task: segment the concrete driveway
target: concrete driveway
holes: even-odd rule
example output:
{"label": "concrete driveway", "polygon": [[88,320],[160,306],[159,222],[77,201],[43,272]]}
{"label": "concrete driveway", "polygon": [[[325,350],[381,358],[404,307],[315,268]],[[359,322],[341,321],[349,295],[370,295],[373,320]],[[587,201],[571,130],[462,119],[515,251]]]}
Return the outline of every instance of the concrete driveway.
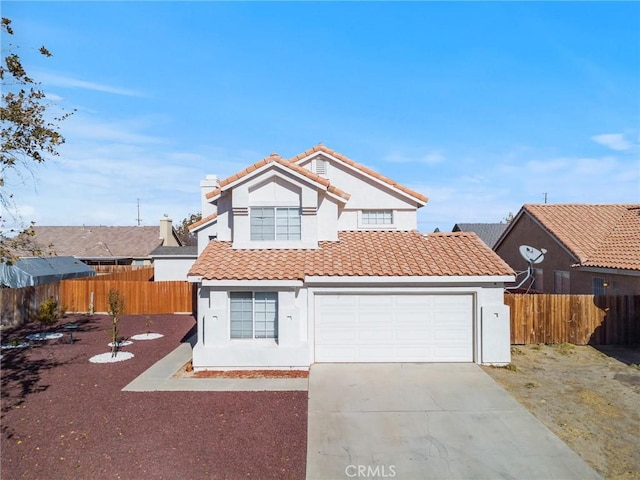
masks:
{"label": "concrete driveway", "polygon": [[307,479],[387,478],[408,479],[591,479],[602,478],[574,452],[538,421],[475,364],[316,364],[311,367],[309,381]]}

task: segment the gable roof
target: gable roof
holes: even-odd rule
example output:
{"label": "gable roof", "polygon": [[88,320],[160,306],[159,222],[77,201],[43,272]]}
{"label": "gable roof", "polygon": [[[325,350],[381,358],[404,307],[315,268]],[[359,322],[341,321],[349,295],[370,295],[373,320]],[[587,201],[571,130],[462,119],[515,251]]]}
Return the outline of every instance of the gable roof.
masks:
{"label": "gable roof", "polygon": [[583,266],[632,270],[640,270],[640,204],[529,204],[524,206],[501,239],[505,237],[522,214],[529,214],[577,259],[576,267]]}
{"label": "gable roof", "polygon": [[303,160],[316,153],[321,152],[331,156],[347,165],[396,189],[414,198],[420,203],[425,204],[428,202],[428,198],[422,194],[406,187],[391,179],[382,175],[367,167],[357,163],[345,156],[327,147],[322,144],[318,144],[312,148],[305,151],[289,160],[294,164]]}
{"label": "gable roof", "polygon": [[278,164],[279,166],[292,171],[299,175],[301,175],[325,188],[330,193],[339,198],[346,200],[350,198],[349,194],[330,184],[329,180],[284,159],[275,152],[270,155],[239,172],[219,182],[219,187],[208,193],[204,196],[209,200],[212,200],[230,187],[237,181],[249,176],[266,165],[273,163]]}
{"label": "gable roof", "polygon": [[451,231],[456,232],[475,232],[480,238],[485,243],[490,247],[493,248],[500,237],[508,227],[508,224],[504,223],[456,223]]}
{"label": "gable roof", "polygon": [[32,238],[37,244],[50,247],[58,256],[72,256],[83,259],[107,259],[146,258],[157,247],[163,244],[159,226],[42,226],[32,227],[36,235]]}
{"label": "gable roof", "polygon": [[473,233],[451,233],[423,235],[416,231],[346,231],[338,233],[339,241],[320,241],[318,250],[293,249],[233,249],[230,241],[210,241],[187,275],[201,277],[205,280],[303,280],[308,276],[342,277],[365,276],[379,277],[384,276],[484,276],[513,275],[513,270]]}

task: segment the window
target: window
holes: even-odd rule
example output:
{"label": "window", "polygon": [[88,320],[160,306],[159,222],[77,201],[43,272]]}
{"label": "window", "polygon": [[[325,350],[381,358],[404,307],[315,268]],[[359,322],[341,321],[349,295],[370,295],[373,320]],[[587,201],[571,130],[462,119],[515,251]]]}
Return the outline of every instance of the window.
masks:
{"label": "window", "polygon": [[280,240],[301,240],[301,213],[300,208],[280,207],[255,207],[251,209],[250,222],[251,240],[259,241]]}
{"label": "window", "polygon": [[570,275],[568,271],[554,271],[554,293],[559,294],[566,294],[570,293]]}
{"label": "window", "polygon": [[605,295],[606,293],[606,288],[604,279],[599,277],[593,277],[592,282],[592,291],[593,295]]}
{"label": "window", "polygon": [[393,225],[393,215],[392,210],[364,210],[362,213],[362,225]]}
{"label": "window", "polygon": [[230,297],[230,333],[232,339],[257,339],[262,338],[273,339],[277,338],[277,292],[231,292]]}
{"label": "window", "polygon": [[535,291],[539,292],[543,292],[544,290],[543,279],[543,269],[537,268],[533,268],[533,283],[532,287]]}

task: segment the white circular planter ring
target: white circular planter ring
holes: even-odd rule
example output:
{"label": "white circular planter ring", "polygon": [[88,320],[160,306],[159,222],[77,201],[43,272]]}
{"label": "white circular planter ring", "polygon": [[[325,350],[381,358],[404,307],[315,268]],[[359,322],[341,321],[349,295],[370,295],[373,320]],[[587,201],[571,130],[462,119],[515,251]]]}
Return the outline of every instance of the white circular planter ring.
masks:
{"label": "white circular planter ring", "polygon": [[150,340],[157,339],[163,337],[163,335],[158,333],[144,333],[146,334],[141,334],[133,335],[130,339],[137,340]]}
{"label": "white circular planter ring", "polygon": [[[133,342],[128,340],[123,341],[117,342],[116,341],[116,346],[119,347],[128,346],[133,344]],[[110,347],[112,347],[114,346],[113,342],[111,342],[107,345]]]}
{"label": "white circular planter ring", "polygon": [[127,360],[133,358],[135,354],[128,352],[117,352],[116,356],[112,356],[112,352],[107,352],[109,353],[105,353],[93,356],[88,360],[92,363],[113,363]]}
{"label": "white circular planter ring", "polygon": [[33,334],[27,335],[27,339],[31,340],[32,341],[42,341],[56,339],[60,338],[64,335],[61,333],[37,333]]}
{"label": "white circular planter ring", "polygon": [[22,342],[24,343],[16,344],[5,344],[1,345],[1,349],[16,349],[25,348],[29,346],[29,343],[27,342]]}

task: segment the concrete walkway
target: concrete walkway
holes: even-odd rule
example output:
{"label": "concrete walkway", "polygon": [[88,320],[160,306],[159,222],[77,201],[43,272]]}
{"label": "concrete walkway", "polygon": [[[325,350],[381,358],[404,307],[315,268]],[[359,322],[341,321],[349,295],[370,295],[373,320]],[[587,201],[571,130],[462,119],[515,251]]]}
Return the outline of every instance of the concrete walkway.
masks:
{"label": "concrete walkway", "polygon": [[534,417],[475,364],[316,364],[311,367],[309,380],[307,479],[391,478],[400,479],[545,479],[581,480],[602,478],[574,452]]}
{"label": "concrete walkway", "polygon": [[173,376],[192,358],[192,348],[191,343],[182,343],[179,347],[160,360],[123,388],[123,391],[138,392],[161,391],[306,391],[308,387],[308,378],[285,378],[271,379],[267,378],[247,379],[240,379],[212,378],[208,379],[194,378],[177,378]]}

